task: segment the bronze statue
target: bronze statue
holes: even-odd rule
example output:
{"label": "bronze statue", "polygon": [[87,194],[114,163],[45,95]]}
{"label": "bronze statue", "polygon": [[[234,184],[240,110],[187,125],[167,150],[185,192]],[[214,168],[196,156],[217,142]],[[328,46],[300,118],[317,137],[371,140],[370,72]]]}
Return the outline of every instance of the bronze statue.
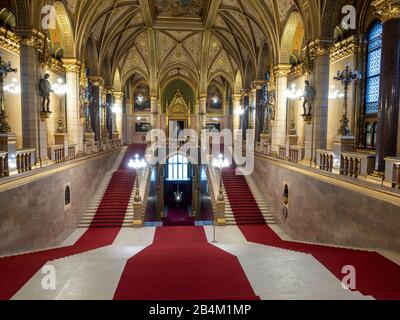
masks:
{"label": "bronze statue", "polygon": [[49,81],[50,76],[49,74],[45,74],[44,78],[40,79],[39,86],[40,95],[42,99],[41,108],[42,106],[42,112],[46,113],[51,113],[50,108],[50,93],[54,92]]}
{"label": "bronze statue", "polygon": [[311,116],[311,113],[314,101],[315,96],[315,92],[313,88],[310,85],[310,83],[307,79],[305,82],[305,87],[303,97],[304,98],[303,109],[304,112],[302,116]]}

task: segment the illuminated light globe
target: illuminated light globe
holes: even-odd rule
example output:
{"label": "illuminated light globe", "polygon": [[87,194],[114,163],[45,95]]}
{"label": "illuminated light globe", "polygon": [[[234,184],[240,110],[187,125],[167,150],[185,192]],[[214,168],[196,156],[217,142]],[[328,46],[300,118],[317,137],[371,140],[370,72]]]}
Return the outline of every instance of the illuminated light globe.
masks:
{"label": "illuminated light globe", "polygon": [[63,96],[67,94],[68,90],[68,86],[65,84],[63,79],[59,78],[56,83],[52,85],[52,89],[56,95],[61,96]]}

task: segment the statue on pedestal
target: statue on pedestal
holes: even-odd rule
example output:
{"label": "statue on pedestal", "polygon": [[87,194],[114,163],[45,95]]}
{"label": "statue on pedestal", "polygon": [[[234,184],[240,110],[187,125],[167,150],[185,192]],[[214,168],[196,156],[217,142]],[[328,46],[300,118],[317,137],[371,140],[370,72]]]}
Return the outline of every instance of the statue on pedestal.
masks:
{"label": "statue on pedestal", "polygon": [[310,83],[307,79],[305,82],[305,85],[303,97],[304,98],[303,109],[304,112],[302,116],[305,117],[310,117],[311,115],[313,105],[315,96],[315,90],[310,85]]}
{"label": "statue on pedestal", "polygon": [[11,130],[7,120],[7,115],[5,109],[4,85],[4,78],[10,73],[16,73],[17,69],[11,67],[11,62],[5,62],[3,59],[3,55],[0,51],[0,133],[9,133]]}
{"label": "statue on pedestal", "polygon": [[41,104],[43,114],[44,113],[51,113],[50,108],[50,93],[54,92],[51,87],[51,85],[49,81],[50,76],[49,74],[45,74],[44,78],[40,80],[39,85],[39,89],[40,95],[42,99]]}

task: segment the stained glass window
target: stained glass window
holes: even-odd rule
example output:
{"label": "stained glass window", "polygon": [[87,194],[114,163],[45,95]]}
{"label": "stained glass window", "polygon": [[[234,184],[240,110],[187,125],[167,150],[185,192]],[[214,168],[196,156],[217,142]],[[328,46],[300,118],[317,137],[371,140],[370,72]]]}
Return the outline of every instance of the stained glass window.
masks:
{"label": "stained glass window", "polygon": [[367,73],[366,88],[366,114],[374,114],[378,113],[379,102],[380,88],[381,59],[382,43],[382,25],[380,22],[376,22],[371,28],[369,32],[368,39],[369,44],[368,45]]}

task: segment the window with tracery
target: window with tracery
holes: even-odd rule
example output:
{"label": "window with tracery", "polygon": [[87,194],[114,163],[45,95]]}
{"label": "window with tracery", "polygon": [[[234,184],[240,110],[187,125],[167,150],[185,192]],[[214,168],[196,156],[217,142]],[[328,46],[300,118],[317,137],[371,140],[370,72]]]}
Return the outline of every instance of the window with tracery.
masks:
{"label": "window with tracery", "polygon": [[365,111],[367,115],[372,114],[378,113],[379,104],[380,88],[381,61],[382,43],[382,24],[379,22],[375,22],[372,26],[369,32],[368,37],[368,49],[367,66],[366,89],[366,109]]}

